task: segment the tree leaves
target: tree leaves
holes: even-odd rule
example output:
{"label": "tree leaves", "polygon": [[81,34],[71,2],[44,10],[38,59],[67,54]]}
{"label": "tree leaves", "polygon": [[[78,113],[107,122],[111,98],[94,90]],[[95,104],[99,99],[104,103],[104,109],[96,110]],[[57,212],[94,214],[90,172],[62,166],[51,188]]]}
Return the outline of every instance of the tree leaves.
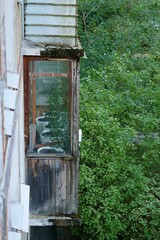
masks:
{"label": "tree leaves", "polygon": [[[80,0],[80,36],[88,58],[83,60],[81,66],[82,77],[81,81],[80,122],[83,133],[83,140],[80,147],[81,156],[80,179],[80,216],[82,220],[81,239],[96,239],[105,240],[114,239],[135,240],[139,239],[146,240],[160,240],[160,195],[160,131],[160,90],[159,71],[160,67],[159,54],[159,35],[157,29],[160,20],[157,8],[160,2],[153,0],[115,1],[103,0],[98,2]],[[85,12],[85,26],[81,23]],[[156,19],[156,27],[152,19]]]}

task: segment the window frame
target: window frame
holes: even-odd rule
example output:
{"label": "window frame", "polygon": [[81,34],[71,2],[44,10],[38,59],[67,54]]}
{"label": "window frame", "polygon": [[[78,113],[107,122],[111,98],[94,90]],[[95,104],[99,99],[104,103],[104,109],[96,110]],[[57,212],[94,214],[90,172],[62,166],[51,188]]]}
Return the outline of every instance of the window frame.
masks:
{"label": "window frame", "polygon": [[[78,117],[77,113],[74,113],[75,105],[78,102],[75,98],[79,97],[75,95],[77,95],[77,86],[76,88],[75,85],[75,71],[74,67],[75,65],[74,60],[72,60],[68,58],[53,58],[41,56],[24,56],[24,122],[25,142],[25,147],[26,155],[29,157],[36,157],[40,158],[53,157],[59,157],[57,156],[63,157],[67,157],[72,159],[73,155],[75,155],[77,151],[74,150],[76,149],[74,145],[75,137],[74,137],[76,134],[76,139],[78,139],[77,133],[76,132],[78,128],[75,126],[74,122],[78,122],[75,120],[75,116],[78,120],[77,116]],[[70,61],[69,80],[69,111],[70,121],[69,119],[70,127],[70,149],[71,149],[70,153],[58,153],[54,154],[48,153],[42,154],[36,153],[32,153],[28,151],[29,143],[29,137],[30,133],[29,132],[30,122],[29,117],[30,119],[30,93],[29,72],[29,65],[30,61],[35,61],[33,60],[37,61],[37,60],[41,61],[45,60],[46,61]]]}

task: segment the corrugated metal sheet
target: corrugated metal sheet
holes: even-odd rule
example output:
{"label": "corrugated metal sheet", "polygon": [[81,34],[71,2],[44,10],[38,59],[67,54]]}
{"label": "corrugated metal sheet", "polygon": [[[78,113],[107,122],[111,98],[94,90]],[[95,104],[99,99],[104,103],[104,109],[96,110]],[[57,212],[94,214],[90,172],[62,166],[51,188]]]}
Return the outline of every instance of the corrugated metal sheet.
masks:
{"label": "corrugated metal sheet", "polygon": [[59,44],[61,45],[76,46],[77,40],[77,0],[26,0],[24,4],[25,18],[25,39],[30,40],[36,43],[43,43],[56,45]]}

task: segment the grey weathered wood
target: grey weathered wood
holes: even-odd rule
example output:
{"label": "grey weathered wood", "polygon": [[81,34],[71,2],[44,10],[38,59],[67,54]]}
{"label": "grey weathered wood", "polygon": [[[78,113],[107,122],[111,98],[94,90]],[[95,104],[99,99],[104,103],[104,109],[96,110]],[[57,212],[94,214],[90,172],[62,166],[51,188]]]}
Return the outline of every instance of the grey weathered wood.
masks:
{"label": "grey weathered wood", "polygon": [[43,215],[62,216],[71,214],[72,215],[76,215],[78,210],[78,205],[77,198],[78,194],[77,187],[78,181],[75,161],[67,161],[62,158],[43,159],[39,158],[39,159],[30,158],[27,160],[28,170],[28,183],[31,187],[30,197],[30,213],[34,215]]}

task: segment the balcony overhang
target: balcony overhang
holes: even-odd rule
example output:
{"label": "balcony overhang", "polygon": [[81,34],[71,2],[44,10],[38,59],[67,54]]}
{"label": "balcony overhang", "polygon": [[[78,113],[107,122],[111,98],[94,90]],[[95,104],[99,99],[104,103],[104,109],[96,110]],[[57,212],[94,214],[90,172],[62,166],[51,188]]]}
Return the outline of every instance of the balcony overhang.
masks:
{"label": "balcony overhang", "polygon": [[79,41],[76,47],[73,47],[61,45],[60,46],[41,44],[35,44],[30,41],[24,40],[23,41],[23,55],[26,56],[39,56],[53,58],[66,58],[75,60],[79,60],[80,58],[84,56],[84,52],[81,46],[80,42]]}

